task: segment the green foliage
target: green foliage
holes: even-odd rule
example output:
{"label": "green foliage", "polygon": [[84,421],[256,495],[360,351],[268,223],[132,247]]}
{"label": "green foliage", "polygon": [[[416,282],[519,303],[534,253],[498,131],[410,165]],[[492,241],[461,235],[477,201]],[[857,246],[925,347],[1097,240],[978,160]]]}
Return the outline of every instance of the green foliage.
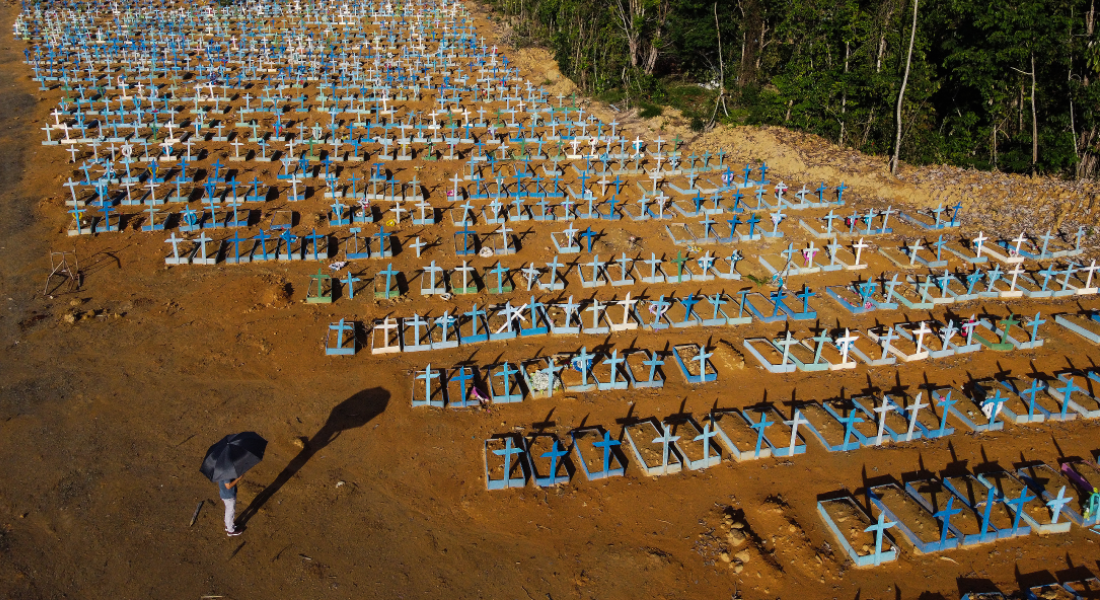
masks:
{"label": "green foliage", "polygon": [[642,118],[652,118],[661,116],[663,112],[663,108],[657,105],[648,103],[642,103],[638,115]]}
{"label": "green foliage", "polygon": [[[635,14],[625,28],[615,12],[629,0],[482,0],[511,19],[514,36],[543,44],[552,50],[562,72],[586,91],[610,102],[640,107],[643,118],[660,115],[662,106],[676,107],[696,130],[710,121],[724,81],[726,110],[717,111],[718,119],[733,123],[772,124],[809,132],[874,155],[891,153],[896,130],[895,111],[906,62],[913,0],[643,0],[644,14]],[[902,113],[902,159],[915,163],[939,162],[982,169],[1074,175],[1083,155],[1100,153],[1100,37],[1085,31],[1090,0],[920,0],[915,45]],[[1033,164],[1033,128],[1038,130],[1038,160]],[[656,48],[655,61],[646,65],[649,48]],[[1035,91],[1033,124],[1032,89],[1033,71]]]}

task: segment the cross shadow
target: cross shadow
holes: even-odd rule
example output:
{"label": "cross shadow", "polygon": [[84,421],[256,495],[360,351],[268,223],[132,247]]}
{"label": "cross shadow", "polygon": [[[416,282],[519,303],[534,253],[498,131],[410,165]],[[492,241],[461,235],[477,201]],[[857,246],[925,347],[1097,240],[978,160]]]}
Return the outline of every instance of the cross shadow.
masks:
{"label": "cross shadow", "polygon": [[375,387],[358,392],[334,407],[324,425],[305,443],[305,447],[286,465],[273,482],[257,495],[237,519],[237,523],[243,526],[288,482],[295,476],[316,453],[324,449],[345,431],[362,427],[384,411],[388,403],[390,393],[383,388]]}

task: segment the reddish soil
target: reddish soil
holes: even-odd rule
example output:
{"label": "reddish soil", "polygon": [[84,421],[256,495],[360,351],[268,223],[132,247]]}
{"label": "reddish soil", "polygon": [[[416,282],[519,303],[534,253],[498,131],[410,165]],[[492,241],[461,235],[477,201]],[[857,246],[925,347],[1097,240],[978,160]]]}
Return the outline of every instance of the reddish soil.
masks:
{"label": "reddish soil", "polygon": [[[1090,420],[1009,427],[1004,431],[829,454],[806,430],[807,454],[787,459],[767,459],[651,478],[629,463],[624,476],[589,483],[579,474],[558,488],[485,491],[483,441],[494,434],[542,429],[565,436],[572,427],[603,425],[618,439],[624,420],[689,413],[699,421],[713,408],[737,408],[769,400],[790,416],[789,402],[865,393],[916,393],[925,382],[956,386],[1005,371],[1020,376],[1098,364],[1098,349],[1054,328],[1046,345],[1034,351],[982,353],[884,368],[773,376],[736,355],[745,337],[778,335],[776,325],[613,333],[615,345],[664,350],[678,344],[732,345],[723,360],[714,359],[718,383],[688,386],[666,355],[664,388],[577,394],[460,411],[410,408],[412,373],[426,365],[489,364],[608,345],[608,336],[540,337],[427,353],[327,358],[322,347],[326,325],[343,317],[363,322],[440,308],[414,291],[395,301],[339,299],[329,306],[304,303],[313,263],[165,267],[163,237],[134,230],[82,239],[67,238],[61,181],[72,174],[65,151],[37,145],[57,93],[38,93],[22,60],[23,43],[4,34],[0,52],[0,290],[0,597],[9,598],[581,598],[950,598],[984,585],[1010,591],[1089,570],[1100,573],[1098,536],[1075,526],[1068,534],[1020,538],[932,555],[916,555],[902,544],[898,561],[877,568],[853,569],[816,513],[819,496],[927,471],[1008,469],[1023,461],[1095,456],[1100,428]],[[266,458],[241,484],[238,506],[247,528],[243,537],[225,538],[215,487],[197,472],[205,449],[228,432],[256,430],[271,441]],[[699,141],[712,147],[738,139],[759,141],[758,157],[791,156],[776,163],[790,186],[844,178],[844,164],[830,157],[827,167],[800,170],[821,148],[769,130],[746,130]],[[883,178],[877,165],[863,160],[851,199],[856,204],[928,200],[927,187],[896,180],[881,200],[867,191]],[[640,242],[609,234],[599,253],[655,252],[674,257],[677,250],[656,225],[624,225]],[[78,291],[44,296],[49,251],[77,250],[83,281]],[[1088,299],[1013,301],[1011,311],[1028,315],[1099,307],[1100,301]],[[881,321],[881,313],[853,317],[820,295],[814,302],[824,324],[868,328]],[[542,226],[509,264],[547,261],[548,229]],[[1053,220],[1068,224],[1082,217],[1088,199],[1070,200]],[[453,174],[414,160],[429,191]],[[647,285],[648,296],[695,293],[702,285]],[[451,226],[444,222],[422,235],[443,240],[435,255],[449,252]],[[851,281],[851,274],[835,273],[806,278],[816,288]],[[420,262],[407,250],[394,258],[394,268],[410,275]],[[327,203],[315,197],[298,210],[309,220],[326,211]],[[884,257],[863,253],[873,274],[894,270]],[[733,512],[750,541],[727,541]],[[966,233],[976,233],[983,215],[969,202]],[[465,310],[490,298],[484,292],[451,301]],[[747,281],[706,283],[709,292],[752,286]],[[1004,303],[991,301],[964,308],[1008,314]],[[889,321],[928,319],[927,312],[900,310]],[[519,290],[489,302],[524,303],[530,294]],[[740,270],[763,278],[764,269],[748,255]],[[586,298],[573,269],[566,292]],[[0,21],[10,26],[18,7],[6,3]],[[906,168],[908,180],[929,181],[918,169]],[[603,301],[626,291],[597,287]],[[1003,212],[994,222],[1016,226]],[[419,229],[404,225],[402,240]]]}

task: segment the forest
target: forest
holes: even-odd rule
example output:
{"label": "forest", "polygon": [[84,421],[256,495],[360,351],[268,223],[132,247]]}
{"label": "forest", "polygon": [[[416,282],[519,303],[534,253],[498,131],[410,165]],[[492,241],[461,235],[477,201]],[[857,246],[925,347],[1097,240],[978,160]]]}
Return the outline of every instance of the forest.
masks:
{"label": "forest", "polygon": [[667,106],[681,109],[696,131],[721,123],[775,125],[816,134],[843,146],[916,164],[942,163],[977,169],[1095,179],[1100,173],[1100,43],[1096,29],[1096,0],[517,0],[481,0],[511,28],[512,43],[543,45],[553,53],[561,71],[586,92],[617,105],[639,106],[641,116],[656,116]]}

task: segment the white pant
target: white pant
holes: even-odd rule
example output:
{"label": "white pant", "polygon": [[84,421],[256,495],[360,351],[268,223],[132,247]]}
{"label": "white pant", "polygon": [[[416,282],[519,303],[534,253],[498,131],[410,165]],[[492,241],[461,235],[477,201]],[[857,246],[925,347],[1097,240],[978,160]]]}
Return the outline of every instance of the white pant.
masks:
{"label": "white pant", "polygon": [[235,521],[235,505],[236,501],[235,498],[223,498],[222,500],[225,505],[225,514],[224,518],[226,530],[229,532],[235,531],[234,519]]}

